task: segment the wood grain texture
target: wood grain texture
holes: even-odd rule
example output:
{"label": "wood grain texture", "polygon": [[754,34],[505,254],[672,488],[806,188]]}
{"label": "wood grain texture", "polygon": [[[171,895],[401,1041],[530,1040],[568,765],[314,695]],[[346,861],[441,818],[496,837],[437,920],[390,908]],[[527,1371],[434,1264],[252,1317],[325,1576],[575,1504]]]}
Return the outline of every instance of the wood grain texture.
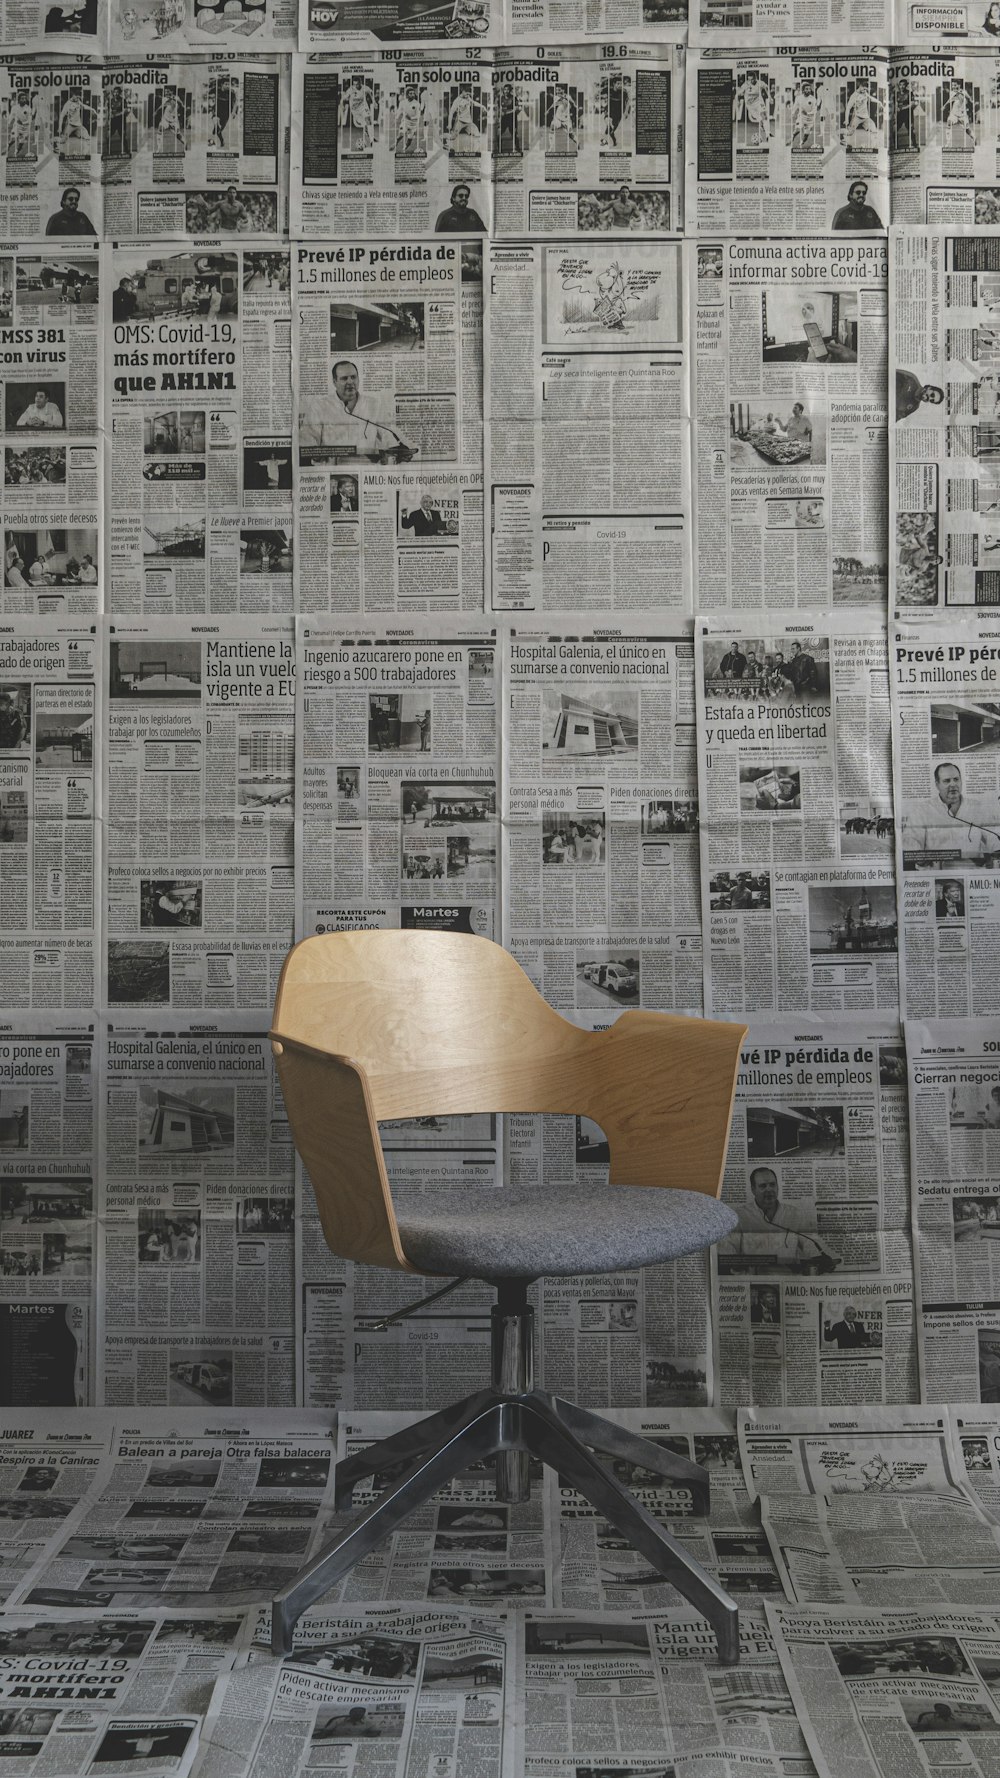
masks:
{"label": "wood grain texture", "polygon": [[[602,1127],[610,1143],[610,1183],[685,1189],[719,1195],[744,1026],[637,1010],[624,1012],[605,1033],[581,1032],[549,1007],[508,952],[487,939],[445,933],[376,931],[318,935],[297,945],[286,959],[275,1004],[272,1035],[293,1133],[312,1180],[328,1242],[341,1256],[413,1270],[402,1253],[375,1120],[435,1114],[517,1111],[586,1114]],[[338,1058],[339,1068],[327,1068],[324,1058]]]}

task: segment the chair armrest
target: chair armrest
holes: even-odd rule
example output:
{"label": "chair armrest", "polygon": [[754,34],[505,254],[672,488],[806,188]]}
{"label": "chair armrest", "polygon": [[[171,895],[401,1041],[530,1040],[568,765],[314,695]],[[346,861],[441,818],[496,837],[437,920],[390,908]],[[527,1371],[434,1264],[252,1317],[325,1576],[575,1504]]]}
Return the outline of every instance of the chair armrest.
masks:
{"label": "chair armrest", "polygon": [[344,1056],[333,1055],[271,1031],[272,1048],[295,1144],[312,1182],[324,1235],[332,1251],[345,1259],[410,1272],[416,1271],[403,1253],[367,1078],[359,1064]]}

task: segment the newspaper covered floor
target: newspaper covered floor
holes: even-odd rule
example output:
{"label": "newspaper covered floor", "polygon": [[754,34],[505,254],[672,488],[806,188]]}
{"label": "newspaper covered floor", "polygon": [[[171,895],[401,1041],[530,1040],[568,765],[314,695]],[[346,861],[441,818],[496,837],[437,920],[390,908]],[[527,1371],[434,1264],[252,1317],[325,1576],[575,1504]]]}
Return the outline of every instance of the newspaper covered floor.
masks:
{"label": "newspaper covered floor", "polygon": [[82,1773],[217,1778],[324,1770],[399,1778],[883,1778],[948,1769],[976,1778],[1000,1774],[1000,1621],[991,1605],[1000,1572],[1000,1420],[978,1408],[870,1408],[847,1414],[722,1409],[622,1410],[615,1417],[632,1430],[705,1466],[712,1484],[709,1514],[692,1491],[620,1462],[618,1476],[718,1578],[741,1605],[741,1662],[721,1669],[708,1625],[554,1473],[536,1474],[525,1506],[500,1505],[487,1465],[460,1475],[300,1620],[289,1657],[271,1655],[269,1596],[377,1490],[383,1477],[358,1484],[343,1513],[334,1507],[335,1464],[414,1418],[385,1412],[335,1418],[324,1409],[257,1412],[61,1410],[11,1414],[1,1449],[0,1771],[50,1778]]}

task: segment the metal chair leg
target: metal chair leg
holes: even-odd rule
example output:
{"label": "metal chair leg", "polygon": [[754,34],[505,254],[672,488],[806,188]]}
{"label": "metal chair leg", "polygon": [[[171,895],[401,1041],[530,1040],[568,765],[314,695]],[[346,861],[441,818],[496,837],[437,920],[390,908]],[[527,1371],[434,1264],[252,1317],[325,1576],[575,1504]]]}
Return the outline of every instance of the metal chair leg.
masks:
{"label": "metal chair leg", "polygon": [[376,1502],[358,1516],[334,1543],[319,1554],[272,1600],[271,1647],[275,1655],[288,1655],[292,1648],[294,1626],[302,1612],[394,1531],[416,1507],[421,1505],[463,1469],[492,1455],[505,1441],[501,1406],[492,1403],[456,1430],[434,1451],[420,1454],[401,1479]]}
{"label": "metal chair leg", "polygon": [[606,1455],[621,1458],[690,1489],[696,1515],[708,1516],[710,1505],[710,1476],[702,1466],[678,1454],[665,1450],[650,1440],[632,1433],[599,1415],[539,1390],[538,1394],[553,1408],[560,1421],[586,1445]]}
{"label": "metal chair leg", "polygon": [[613,1476],[537,1394],[520,1402],[521,1439],[535,1455],[558,1472],[593,1504],[711,1625],[716,1634],[720,1664],[735,1665],[739,1659],[739,1618],[737,1605],[724,1590]]}
{"label": "metal chair leg", "polygon": [[335,1477],[334,1498],[338,1510],[349,1503],[355,1483],[366,1476],[407,1467],[421,1453],[433,1449],[493,1399],[489,1390],[481,1390],[354,1454],[338,1465]]}

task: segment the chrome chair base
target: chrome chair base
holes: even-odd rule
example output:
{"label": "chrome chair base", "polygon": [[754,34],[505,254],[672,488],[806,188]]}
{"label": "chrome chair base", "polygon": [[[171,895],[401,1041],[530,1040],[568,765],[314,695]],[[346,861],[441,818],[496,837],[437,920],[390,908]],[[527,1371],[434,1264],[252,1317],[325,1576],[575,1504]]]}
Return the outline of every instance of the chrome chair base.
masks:
{"label": "chrome chair base", "polygon": [[583,1495],[710,1624],[716,1635],[720,1665],[733,1666],[739,1661],[739,1607],[720,1586],[616,1478],[595,1453],[622,1460],[690,1490],[697,1514],[708,1513],[710,1480],[703,1468],[582,1408],[532,1386],[531,1311],[526,1302],[526,1285],[501,1286],[499,1303],[493,1310],[493,1385],[353,1455],[338,1466],[335,1482],[337,1508],[346,1505],[356,1482],[368,1475],[387,1476],[384,1492],[272,1600],[271,1645],[276,1656],[292,1653],[294,1627],[300,1615],[405,1521],[409,1514],[470,1465],[496,1459],[497,1500],[516,1503],[528,1499],[530,1459],[547,1464]]}

